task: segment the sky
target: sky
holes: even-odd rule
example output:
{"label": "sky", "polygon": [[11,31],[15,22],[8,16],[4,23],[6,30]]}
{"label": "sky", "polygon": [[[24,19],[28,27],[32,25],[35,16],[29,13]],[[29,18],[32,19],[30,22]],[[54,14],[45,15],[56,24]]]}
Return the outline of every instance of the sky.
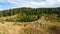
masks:
{"label": "sky", "polygon": [[0,0],[0,10],[3,10],[13,8],[25,7],[38,8],[45,8],[48,7],[46,8],[56,7],[60,7],[60,0]]}

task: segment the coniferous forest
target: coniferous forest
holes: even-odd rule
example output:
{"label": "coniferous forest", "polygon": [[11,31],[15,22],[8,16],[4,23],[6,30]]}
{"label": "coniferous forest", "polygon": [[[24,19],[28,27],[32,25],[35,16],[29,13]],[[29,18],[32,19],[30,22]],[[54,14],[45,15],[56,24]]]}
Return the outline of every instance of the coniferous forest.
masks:
{"label": "coniferous forest", "polygon": [[[16,19],[15,22],[29,22],[37,20],[42,16],[43,16],[47,17],[44,19],[49,20],[60,21],[60,8],[28,8],[25,7],[21,8],[17,8],[13,9],[5,10],[0,11],[0,17],[12,16],[18,14],[17,18],[14,18]],[[14,19],[9,19],[8,18],[4,21],[13,21],[14,23]]]}

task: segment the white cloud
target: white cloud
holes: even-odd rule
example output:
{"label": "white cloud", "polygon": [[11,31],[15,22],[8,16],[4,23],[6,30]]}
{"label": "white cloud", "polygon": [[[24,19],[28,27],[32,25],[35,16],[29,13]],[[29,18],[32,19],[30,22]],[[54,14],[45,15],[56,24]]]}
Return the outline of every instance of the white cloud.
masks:
{"label": "white cloud", "polygon": [[[35,8],[39,7],[37,8],[42,7],[60,7],[60,0],[0,0],[0,2],[4,2],[2,3],[6,2],[12,4],[12,7],[9,8],[11,8],[22,7],[31,7]],[[8,6],[9,6],[9,5],[8,4]]]}
{"label": "white cloud", "polygon": [[[31,1],[27,0],[23,0],[18,3],[17,1],[17,3],[20,7],[20,2],[21,4],[22,6],[27,7],[60,7],[59,3],[60,5],[60,0],[48,0],[40,2],[38,2],[30,0]],[[21,2],[22,2],[23,3],[21,3]]]}
{"label": "white cloud", "polygon": [[60,5],[60,0],[47,0],[43,2],[36,2],[32,1],[28,2],[24,2],[23,6],[27,6],[26,7],[28,6],[29,7],[60,7],[59,3]]}

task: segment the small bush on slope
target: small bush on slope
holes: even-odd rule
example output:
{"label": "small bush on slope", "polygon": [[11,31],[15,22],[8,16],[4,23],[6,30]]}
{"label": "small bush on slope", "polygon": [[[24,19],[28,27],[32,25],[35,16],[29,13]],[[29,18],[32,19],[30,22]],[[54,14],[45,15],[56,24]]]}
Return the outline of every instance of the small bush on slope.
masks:
{"label": "small bush on slope", "polygon": [[41,16],[35,16],[37,15],[33,16],[35,15],[31,16],[23,15],[22,16],[18,16],[15,18],[9,18],[4,21],[15,22],[30,22],[38,20],[40,17]]}

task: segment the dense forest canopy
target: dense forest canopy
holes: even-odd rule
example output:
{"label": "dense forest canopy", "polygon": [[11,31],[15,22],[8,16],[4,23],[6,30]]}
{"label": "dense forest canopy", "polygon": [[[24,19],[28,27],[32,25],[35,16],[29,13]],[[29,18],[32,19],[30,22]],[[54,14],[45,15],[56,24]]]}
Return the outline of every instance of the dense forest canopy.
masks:
{"label": "dense forest canopy", "polygon": [[[33,21],[39,19],[41,15],[45,15],[46,16],[48,15],[48,16],[50,16],[54,14],[54,15],[58,15],[57,17],[58,17],[58,20],[60,18],[60,8],[25,8],[24,6],[23,8],[15,8],[15,9],[3,10],[3,11],[0,11],[0,17],[6,17],[6,16],[11,16],[17,14],[23,15],[23,18],[21,20],[18,20],[19,21],[21,21],[23,19],[26,21],[28,20],[28,21]],[[35,18],[32,18],[33,16],[35,16]],[[28,19],[31,18],[30,20]],[[36,16],[38,17],[36,18]],[[25,20],[26,18],[27,20]],[[20,19],[20,18],[19,18]],[[35,18],[36,18],[36,19]],[[55,18],[54,19],[55,19]],[[33,20],[34,19],[34,20]]]}
{"label": "dense forest canopy", "polygon": [[12,9],[0,11],[0,16],[9,16],[19,13],[23,13],[27,15],[32,15],[45,14],[56,14],[60,15],[60,8],[14,8],[16,9]]}

